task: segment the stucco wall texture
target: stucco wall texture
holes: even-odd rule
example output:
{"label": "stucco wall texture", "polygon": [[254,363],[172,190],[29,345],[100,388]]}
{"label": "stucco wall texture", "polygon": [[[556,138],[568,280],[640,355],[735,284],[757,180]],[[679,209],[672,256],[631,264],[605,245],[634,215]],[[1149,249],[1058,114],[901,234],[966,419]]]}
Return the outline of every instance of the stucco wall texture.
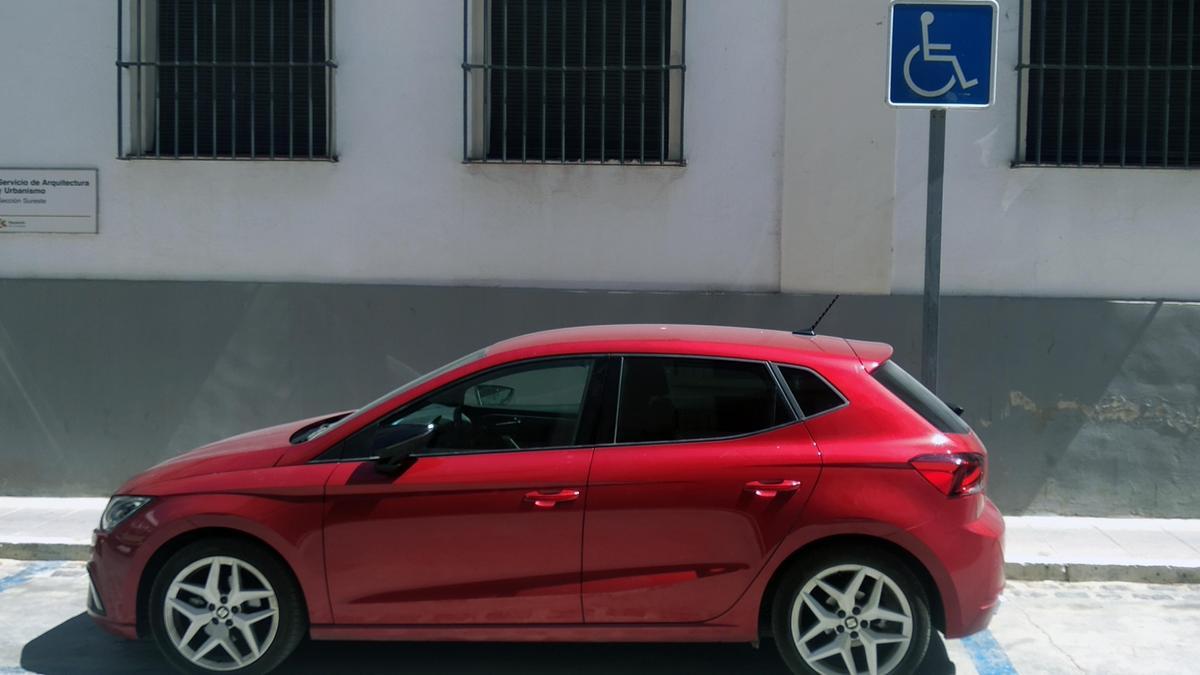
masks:
{"label": "stucco wall texture", "polygon": [[[359,405],[404,381],[477,347],[523,332],[572,325],[619,322],[690,322],[791,329],[808,326],[829,297],[774,294],[659,293],[366,285],[8,280],[0,288],[0,495],[105,495],[132,473],[197,445],[253,428]],[[943,397],[960,405],[991,451],[990,494],[1007,513],[1200,517],[1200,452],[1200,342],[1200,305],[1062,299],[949,297],[943,307]],[[920,300],[917,296],[843,297],[820,328],[823,333],[891,342],[901,363],[915,370],[919,356]]]}

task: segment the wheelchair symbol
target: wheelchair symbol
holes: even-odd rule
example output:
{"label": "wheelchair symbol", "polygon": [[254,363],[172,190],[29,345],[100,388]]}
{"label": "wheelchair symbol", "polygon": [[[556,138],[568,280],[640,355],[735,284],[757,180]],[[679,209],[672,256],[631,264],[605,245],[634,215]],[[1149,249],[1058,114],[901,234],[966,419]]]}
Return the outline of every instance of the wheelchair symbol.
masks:
{"label": "wheelchair symbol", "polygon": [[[921,14],[920,20],[922,25],[922,43],[913,47],[905,60],[903,73],[907,85],[914,93],[927,98],[937,98],[943,96],[949,92],[958,84],[964,89],[970,89],[978,84],[978,79],[967,79],[959,62],[958,57],[951,54],[937,54],[933,52],[949,52],[952,48],[951,44],[930,43],[929,28],[934,23],[935,17],[932,12],[927,11]],[[922,59],[927,63],[944,62],[953,64],[954,74],[944,86],[936,90],[927,90],[917,85],[911,74],[911,66],[914,59],[920,52]]]}

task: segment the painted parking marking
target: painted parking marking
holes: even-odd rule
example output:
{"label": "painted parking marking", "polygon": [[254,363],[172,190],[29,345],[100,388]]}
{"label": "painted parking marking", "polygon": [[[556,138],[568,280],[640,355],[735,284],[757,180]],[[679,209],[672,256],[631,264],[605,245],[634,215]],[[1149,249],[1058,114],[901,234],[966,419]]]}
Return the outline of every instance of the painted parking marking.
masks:
{"label": "painted parking marking", "polygon": [[1016,675],[1016,671],[1003,649],[993,636],[990,629],[963,639],[963,643],[974,664],[979,675]]}
{"label": "painted parking marking", "polygon": [[12,588],[26,583],[38,576],[43,576],[53,572],[66,565],[66,563],[59,561],[54,562],[42,562],[32,563],[16,573],[0,579],[0,594]]}

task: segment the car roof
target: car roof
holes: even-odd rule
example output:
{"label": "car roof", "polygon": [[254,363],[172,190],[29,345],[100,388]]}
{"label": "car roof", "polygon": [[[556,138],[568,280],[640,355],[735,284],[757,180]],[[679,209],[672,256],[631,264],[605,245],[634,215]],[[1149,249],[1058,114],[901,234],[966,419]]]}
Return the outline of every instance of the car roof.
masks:
{"label": "car roof", "polygon": [[886,345],[854,341],[853,345],[845,339],[831,336],[805,336],[786,331],[741,327],[670,324],[625,324],[584,326],[551,330],[528,334],[500,342],[486,349],[488,356],[518,359],[557,355],[622,353],[627,354],[677,354],[767,360],[804,365],[834,361],[859,363],[868,360],[859,358],[865,352],[871,355],[869,369],[891,355],[891,348]]}

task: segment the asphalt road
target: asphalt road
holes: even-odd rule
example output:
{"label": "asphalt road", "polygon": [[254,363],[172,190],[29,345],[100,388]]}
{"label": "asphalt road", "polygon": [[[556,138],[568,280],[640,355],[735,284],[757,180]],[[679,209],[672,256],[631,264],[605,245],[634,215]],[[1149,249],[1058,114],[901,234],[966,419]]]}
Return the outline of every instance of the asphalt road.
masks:
{"label": "asphalt road", "polygon": [[[1001,675],[1012,673],[1140,673],[1191,672],[1200,659],[1200,641],[1193,639],[1200,626],[1200,586],[1179,585],[1012,583],[990,631],[965,641],[937,642],[926,664],[926,672]],[[290,659],[284,672],[306,674],[331,672],[433,674],[542,675],[620,673],[624,675],[671,673],[694,675],[738,674],[787,675],[769,641],[758,650],[746,645],[392,644],[308,642]],[[0,675],[32,672],[50,675],[84,673],[104,675],[163,673],[166,667],[152,644],[118,640],[97,629],[81,611],[87,586],[81,562],[34,563],[0,560]]]}

